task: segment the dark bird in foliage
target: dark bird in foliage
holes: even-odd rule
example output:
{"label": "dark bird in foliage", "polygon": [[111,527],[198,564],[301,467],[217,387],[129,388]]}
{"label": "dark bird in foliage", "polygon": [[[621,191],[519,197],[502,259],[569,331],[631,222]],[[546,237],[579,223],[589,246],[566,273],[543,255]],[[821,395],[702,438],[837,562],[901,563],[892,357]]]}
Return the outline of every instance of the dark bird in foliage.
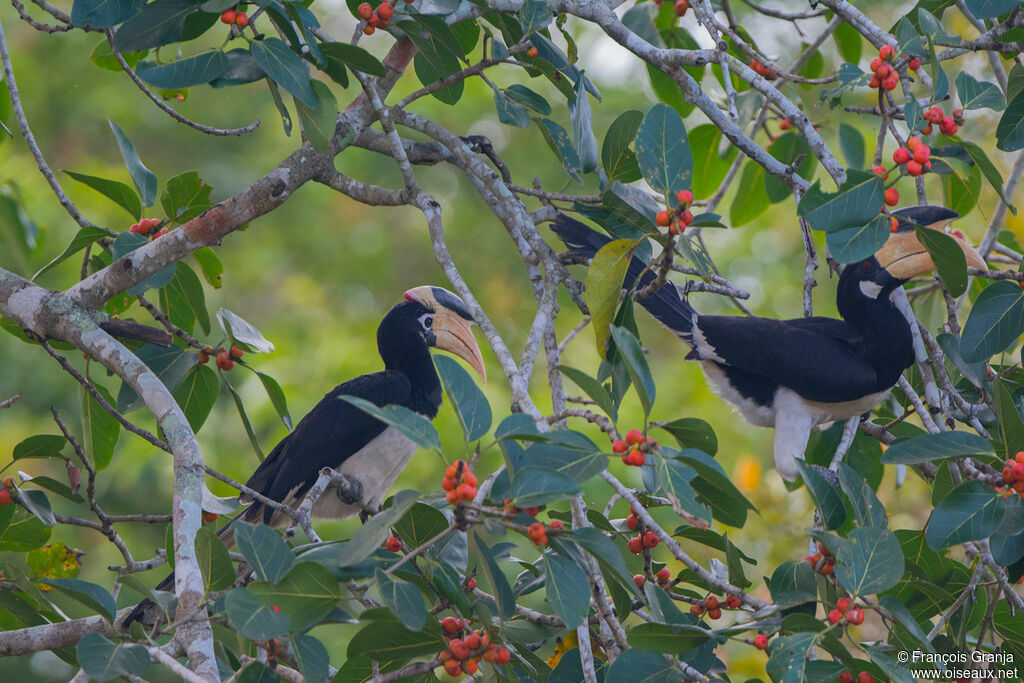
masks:
{"label": "dark bird in foliage", "polygon": [[[925,247],[916,238],[914,225],[942,231],[959,214],[943,207],[917,206],[893,212],[899,220],[897,229],[875,255],[844,267],[838,281],[836,301],[842,320],[818,316],[784,320],[753,317],[700,315],[671,282],[637,303],[691,347],[686,359],[699,361],[711,388],[753,425],[774,428],[774,459],[779,473],[789,481],[798,475],[796,458],[802,459],[812,427],[864,414],[880,403],[915,359],[909,323],[890,298],[893,291],[911,278],[932,271],[935,266]],[[575,255],[590,258],[611,239],[562,214],[554,221],[553,230]],[[640,258],[631,259],[623,286],[645,287],[657,277]],[[968,266],[986,268],[982,256],[959,237],[953,236],[964,252]]]}
{"label": "dark bird in foliage", "polygon": [[[421,286],[404,292],[405,301],[394,306],[385,316],[377,329],[377,346],[386,369],[349,380],[330,391],[271,452],[246,482],[246,486],[273,500],[297,507],[325,467],[333,468],[358,483],[362,496],[354,501],[328,490],[311,508],[314,518],[343,519],[380,505],[387,492],[419,447],[409,438],[340,397],[350,395],[379,405],[400,405],[432,420],[442,404],[442,388],[431,357],[430,348],[445,350],[465,360],[486,381],[482,355],[471,330],[473,319],[462,299],[441,287]],[[248,522],[284,526],[292,520],[287,514],[241,496],[242,503],[252,503],[238,518]],[[121,624],[126,629],[132,621],[152,621],[148,615],[152,605],[148,599],[135,608]],[[233,530],[230,523],[217,532],[229,547],[233,544]],[[170,589],[173,584],[173,573],[156,588],[160,590]]]}

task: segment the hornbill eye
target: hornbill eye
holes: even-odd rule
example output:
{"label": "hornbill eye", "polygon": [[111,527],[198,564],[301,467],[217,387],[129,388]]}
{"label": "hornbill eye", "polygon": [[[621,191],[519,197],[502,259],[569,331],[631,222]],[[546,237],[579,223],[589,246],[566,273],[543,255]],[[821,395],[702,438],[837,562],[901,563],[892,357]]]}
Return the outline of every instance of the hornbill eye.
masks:
{"label": "hornbill eye", "polygon": [[872,264],[870,260],[864,260],[861,265],[861,268],[865,270],[869,270],[870,269]]}
{"label": "hornbill eye", "polygon": [[426,329],[430,329],[433,325],[434,314],[424,314],[420,319],[421,325]]}

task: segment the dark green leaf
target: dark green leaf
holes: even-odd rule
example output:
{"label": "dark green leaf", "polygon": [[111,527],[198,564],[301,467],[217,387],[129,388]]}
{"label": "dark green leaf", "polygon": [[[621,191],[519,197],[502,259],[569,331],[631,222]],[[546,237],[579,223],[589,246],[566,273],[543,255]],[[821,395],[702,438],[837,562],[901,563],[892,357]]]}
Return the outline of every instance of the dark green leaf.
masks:
{"label": "dark green leaf", "polygon": [[[168,390],[172,392],[177,389],[197,362],[198,358],[195,353],[187,353],[180,347],[175,346],[163,347],[150,344],[146,344],[136,352],[136,356],[152,370]],[[143,406],[143,402],[129,385],[122,383],[117,399],[117,409],[123,413],[130,412]]]}
{"label": "dark green leaf", "polygon": [[700,449],[691,448],[676,452],[666,448],[661,450],[674,459],[683,463],[697,472],[697,476],[689,482],[698,494],[698,501],[707,504],[711,509],[715,520],[731,526],[741,527],[745,526],[747,510],[756,509],[733,483],[731,478],[713,458]]}
{"label": "dark green leaf", "polygon": [[840,462],[838,470],[840,485],[849,500],[857,522],[858,526],[871,526],[883,528],[887,527],[887,515],[884,507],[867,481],[851,467],[845,463]]}
{"label": "dark green leaf", "polygon": [[[88,456],[97,470],[102,470],[109,464],[119,437],[121,428],[118,420],[105,410],[91,394],[83,390],[82,399],[83,445]],[[113,404],[114,400],[107,389],[101,385],[95,384],[95,388],[106,400],[108,404]]]}
{"label": "dark green leaf", "polygon": [[482,569],[487,576],[496,599],[499,615],[503,621],[509,619],[514,615],[516,605],[515,598],[505,576],[501,571],[490,549],[484,542],[477,532],[473,532],[470,536],[472,545],[483,560]]}
{"label": "dark green leaf", "polygon": [[197,365],[181,384],[173,393],[175,400],[182,409],[193,431],[198,432],[209,415],[217,398],[219,387],[216,373],[205,365]]}
{"label": "dark green leaf", "polygon": [[[81,228],[62,253],[48,263],[33,275],[32,280],[36,280],[44,274],[64,261],[71,256],[90,244],[100,239],[109,236],[107,232],[101,228],[90,226]],[[128,188],[134,197],[135,195],[134,191]],[[138,199],[136,195],[136,203]],[[139,210],[141,212],[141,204]]]}
{"label": "dark green leaf", "polygon": [[449,522],[443,513],[430,505],[423,503],[415,503],[401,519],[394,525],[396,533],[412,548],[420,546],[449,527]]}
{"label": "dark green leaf", "polygon": [[169,218],[177,222],[182,223],[197,216],[211,206],[210,196],[212,188],[201,180],[197,172],[190,171],[178,175],[168,180],[161,195],[161,204]]}
{"label": "dark green leaf", "polygon": [[94,632],[87,634],[80,639],[75,648],[75,654],[79,664],[91,680],[102,682],[128,675],[139,677],[145,675],[149,667],[150,656],[145,647],[138,645],[115,644],[99,633]]}
{"label": "dark green leaf", "polygon": [[316,92],[312,88],[306,64],[302,59],[278,38],[272,37],[250,43],[250,52],[257,63],[268,75],[271,79],[299,101],[308,107],[315,108],[318,103]]}
{"label": "dark green leaf", "polygon": [[771,204],[764,187],[765,172],[763,167],[750,159],[745,163],[737,191],[730,206],[730,222],[736,227],[749,223],[762,214]]}
{"label": "dark green leaf", "polygon": [[586,573],[572,559],[546,551],[543,557],[544,563],[546,598],[556,613],[563,621],[568,629],[575,629],[586,619],[590,605],[590,584]]}
{"label": "dark green leaf", "polygon": [[374,574],[382,597],[385,603],[398,618],[406,628],[412,631],[420,631],[426,623],[426,609],[422,594],[413,584],[399,579],[395,579],[388,575],[378,568]]}
{"label": "dark green leaf", "polygon": [[[155,203],[157,194],[157,177],[143,165],[133,144],[115,122],[109,120],[108,122],[116,138],[127,168],[139,192],[144,206],[149,207]],[[163,0],[157,0],[146,8],[158,4]],[[124,30],[123,26],[118,35]]]}
{"label": "dark green leaf", "polygon": [[289,630],[289,615],[274,610],[246,588],[235,588],[225,595],[224,605],[231,625],[240,635],[255,641],[264,641],[283,636]]}
{"label": "dark green leaf", "polygon": [[926,248],[935,264],[936,270],[946,288],[953,297],[958,297],[966,291],[967,283],[966,258],[962,249],[954,238],[941,231],[915,225],[915,232],[918,239]]}
{"label": "dark green leaf", "polygon": [[310,108],[297,99],[296,107],[306,138],[317,152],[322,154],[328,150],[331,140],[334,136],[337,122],[338,111],[336,98],[325,84],[317,80],[312,80],[311,85],[317,100],[317,106]]}
{"label": "dark green leaf", "polygon": [[653,189],[667,196],[674,197],[681,190],[690,188],[693,169],[693,159],[687,142],[686,129],[679,114],[666,104],[657,104],[647,113],[637,133],[636,142],[636,154],[638,163],[644,177]]}
{"label": "dark green leaf", "polygon": [[374,516],[359,528],[348,543],[345,556],[339,564],[344,567],[349,567],[357,564],[367,558],[384,543],[385,539],[390,532],[390,527],[395,524],[405,515],[406,511],[416,503],[420,496],[419,492],[412,490],[402,490],[394,495],[390,506]]}
{"label": "dark green leaf", "polygon": [[[90,58],[94,65],[103,70],[120,73],[122,70],[120,63],[114,55],[110,44],[105,37],[96,45],[91,54]],[[148,54],[148,50],[143,50],[119,54],[132,69],[133,67]]]}
{"label": "dark green leaf", "polygon": [[550,115],[552,110],[550,105],[544,97],[523,85],[518,84],[514,84],[503,90],[503,93],[510,99],[544,116]]}
{"label": "dark green leaf", "polygon": [[115,620],[116,608],[113,596],[104,588],[96,584],[73,578],[43,578],[38,581],[55,589],[104,616],[111,624]]}
{"label": "dark green leaf", "polygon": [[840,263],[853,263],[871,256],[882,247],[890,236],[890,220],[888,216],[878,214],[865,225],[827,233],[826,238],[826,243],[832,256]]}
{"label": "dark green leaf", "polygon": [[1009,566],[1024,557],[1024,505],[1019,497],[1007,498],[1004,504],[1006,511],[1002,522],[1000,526],[990,539],[990,545],[993,556],[997,563],[1003,566]]}
{"label": "dark green leaf", "polygon": [[492,87],[494,100],[496,109],[499,119],[503,123],[519,127],[528,127],[531,122],[531,118],[525,108],[505,95],[505,94],[495,86]]}
{"label": "dark green leaf", "polygon": [[371,402],[361,398],[347,395],[337,397],[351,404],[394,428],[423,448],[434,448],[440,450],[441,446],[438,432],[431,422],[421,415],[403,406],[397,405],[377,406]]}
{"label": "dark green leaf", "polygon": [[977,80],[966,71],[961,71],[956,78],[956,85],[959,98],[965,110],[984,108],[1000,111],[1006,107],[1006,102],[1002,93],[997,86],[991,83]]}
{"label": "dark green leaf", "polygon": [[329,677],[330,663],[328,651],[322,643],[312,636],[291,636],[293,653],[299,669],[306,681],[324,681]]}
{"label": "dark green leaf", "polygon": [[863,38],[859,32],[851,25],[841,21],[836,28],[833,34],[838,50],[842,58],[847,62],[855,64],[859,62],[862,54],[863,46]]}
{"label": "dark green leaf", "polygon": [[646,652],[636,649],[626,649],[608,669],[605,680],[610,683],[682,683],[685,679],[681,671],[665,657],[655,652]]}
{"label": "dark green leaf", "polygon": [[582,547],[598,561],[605,573],[606,578],[610,575],[615,577],[629,590],[635,594],[635,584],[632,579],[632,574],[628,569],[621,552],[614,542],[598,529],[591,527],[583,527],[563,534],[561,538],[575,543]]}
{"label": "dark green leaf", "polygon": [[533,120],[541,131],[545,140],[562,164],[565,171],[577,182],[582,182],[579,175],[582,169],[579,157],[573,144],[564,128],[550,119],[536,116]]}
{"label": "dark green leaf", "polygon": [[627,639],[630,646],[643,651],[675,654],[695,648],[710,639],[710,633],[699,626],[671,625],[651,623],[642,623],[629,630]]}
{"label": "dark green leaf", "polygon": [[13,505],[0,506],[0,551],[26,552],[43,546],[50,538],[51,528],[46,526],[35,516]]}
{"label": "dark green leaf", "polygon": [[902,579],[904,571],[904,559],[899,541],[888,529],[876,527],[862,527],[851,530],[848,538],[849,542],[843,544],[835,555],[836,559],[835,574],[840,585],[853,595],[864,596],[885,591],[894,586]]}
{"label": "dark green leaf", "polygon": [[[781,162],[790,166],[799,156],[803,155],[803,160],[797,168],[797,174],[806,179],[812,178],[817,165],[816,158],[804,137],[794,132],[787,132],[778,136],[768,149],[769,153]],[[765,173],[764,178],[766,192],[770,202],[778,203],[792,196],[793,192],[790,186],[774,175]]]}
{"label": "dark green leaf", "polygon": [[985,178],[1012,212],[1016,215],[1016,209],[1005,195],[1003,191],[1003,180],[1000,173],[983,149],[974,143],[960,140],[960,144],[971,159],[980,169]]}
{"label": "dark green leaf", "polygon": [[61,452],[66,442],[65,437],[56,435],[34,435],[23,440],[14,447],[12,454],[13,460],[29,458],[61,457]]}
{"label": "dark green leaf", "polygon": [[849,168],[846,180],[836,193],[826,193],[821,190],[817,181],[803,196],[798,207],[798,214],[806,219],[813,229],[831,232],[864,225],[877,216],[879,207],[883,205],[883,184],[880,176],[870,172]]}
{"label": "dark green leaf", "polygon": [[1019,6],[1019,0],[965,0],[965,5],[977,19],[990,19],[995,18],[1010,11]]}
{"label": "dark green leaf", "polygon": [[349,658],[360,656],[376,660],[382,664],[390,662],[405,662],[412,658],[427,655],[434,657],[446,642],[441,634],[440,627],[433,621],[420,631],[409,631],[396,620],[383,619],[370,622],[354,635],[349,642],[347,652]]}
{"label": "dark green leaf", "polygon": [[109,28],[115,26],[136,13],[144,4],[146,0],[75,0],[71,12],[71,23],[77,27],[90,26],[94,28]]}
{"label": "dark green leaf", "polygon": [[26,489],[22,489],[20,492],[21,501],[27,510],[39,520],[45,527],[54,527],[56,523],[52,507],[47,497],[43,491]]}
{"label": "dark green leaf", "polygon": [[677,514],[684,515],[691,515],[710,523],[712,516],[708,507],[698,501],[698,497],[693,485],[697,471],[674,458],[649,455],[646,457],[654,459],[654,471],[657,484],[656,491],[668,498]]}
{"label": "dark green leaf", "polygon": [[466,441],[470,442],[478,440],[488,432],[492,423],[492,414],[490,406],[483,393],[466,370],[450,357],[438,355],[433,358],[446,393],[455,410],[463,429]]}
{"label": "dark green leaf", "polygon": [[637,339],[628,329],[614,325],[610,326],[611,337],[625,362],[630,377],[636,389],[644,410],[645,417],[649,414],[655,400],[655,384],[642,350]]}
{"label": "dark green leaf", "polygon": [[290,620],[289,627],[292,632],[304,632],[319,623],[335,608],[340,596],[338,581],[330,570],[316,562],[299,562],[275,585],[261,582],[250,584],[249,591],[272,609],[276,605]]}
{"label": "dark green leaf", "polygon": [[696,199],[704,199],[715,193],[720,187],[737,152],[736,148],[730,144],[722,152],[721,147],[722,133],[715,125],[705,124],[688,131],[688,141],[694,161],[694,169],[691,189]]}
{"label": "dark green leaf", "polygon": [[775,603],[782,605],[789,605],[816,601],[817,589],[813,571],[808,562],[794,562],[790,561],[782,564],[775,570],[769,583],[772,599]]}
{"label": "dark green leaf", "polygon": [[579,485],[570,477],[557,471],[540,467],[530,466],[518,469],[512,479],[511,495],[517,506],[522,508],[537,506],[568,498],[574,495],[578,495],[580,491]]}
{"label": "dark green leaf", "polygon": [[806,632],[799,632],[792,635],[781,636],[772,643],[769,659],[766,668],[773,672],[773,680],[782,683],[801,683],[809,679],[808,668],[811,662],[808,656],[821,637],[818,633]]}
{"label": "dark green leaf", "polygon": [[986,484],[980,481],[968,481],[954,489],[942,499],[932,512],[927,525],[926,538],[929,547],[935,550],[941,550],[965,542],[989,537],[999,528],[1006,510],[1001,498]]}
{"label": "dark green leaf", "polygon": [[594,400],[612,421],[617,421],[617,409],[605,386],[582,371],[560,364],[559,370],[586,392],[589,397]]}
{"label": "dark green leaf", "polygon": [[117,52],[123,53],[157,47],[182,40],[184,34],[186,18],[198,10],[198,4],[191,0],[154,0],[143,7],[120,26],[114,38],[113,47]]}
{"label": "dark green leaf", "polygon": [[[224,53],[229,65],[226,71],[208,84],[213,88],[219,88],[240,85],[250,83],[266,78],[267,74],[260,66],[248,50],[238,49],[233,49]],[[339,67],[346,78],[343,67]]]}
{"label": "dark green leaf", "polygon": [[231,383],[226,374],[221,373],[221,379],[231,395],[251,446],[259,461],[263,461],[264,455],[257,438],[255,432],[240,395]]}
{"label": "dark green leaf", "polygon": [[831,485],[813,466],[809,465],[802,459],[797,459],[796,462],[804,482],[816,506],[821,514],[825,529],[830,530],[840,527],[846,521],[846,509],[841,498],[836,490]]}
{"label": "dark green leaf", "polygon": [[200,528],[195,539],[195,547],[196,555],[207,591],[218,591],[228,589],[234,584],[235,578],[234,568],[227,549],[223,542],[212,530],[205,526]]}
{"label": "dark green leaf", "polygon": [[207,247],[204,247],[194,252],[193,256],[200,267],[205,278],[209,284],[215,288],[220,288],[221,284],[221,276],[223,272],[223,266],[219,258],[213,250]]}
{"label": "dark green leaf", "polygon": [[292,420],[287,405],[286,397],[278,382],[271,376],[261,372],[255,371],[269,397],[274,408],[280,418],[289,431],[293,429]]}
{"label": "dark green leaf", "polygon": [[241,342],[255,352],[262,353],[270,353],[275,349],[274,345],[263,337],[261,333],[252,325],[240,317],[227,309],[221,308],[217,314],[217,318],[223,331],[234,340]]}
{"label": "dark green leaf", "polygon": [[971,433],[958,431],[927,434],[907,439],[899,439],[893,442],[882,456],[882,464],[918,464],[924,462],[931,462],[947,458],[995,454],[990,442],[983,438]]}
{"label": "dark green leaf", "polygon": [[233,524],[235,543],[238,549],[252,567],[258,579],[272,583],[276,583],[290,571],[295,562],[295,558],[289,546],[276,531],[264,524],[251,524],[237,521]]}
{"label": "dark green leaf", "polygon": [[584,86],[586,82],[585,77],[581,77],[577,80],[574,90],[574,95],[568,102],[575,148],[583,172],[588,173],[596,169],[598,164],[598,154],[596,138],[593,131],[591,109],[587,91]]}
{"label": "dark green leaf", "polygon": [[642,112],[635,110],[628,110],[619,116],[610,126],[603,141],[601,155],[602,165],[610,182],[616,179],[627,183],[640,179],[641,175],[635,153],[629,148],[634,141],[640,125],[644,117]]}
{"label": "dark green leaf", "polygon": [[79,503],[83,502],[83,497],[77,493],[73,493],[70,487],[65,483],[46,476],[36,476],[25,481],[25,484],[31,484],[48,490],[74,502]]}
{"label": "dark green leaf", "polygon": [[847,163],[847,166],[851,168],[864,168],[866,163],[866,147],[864,138],[859,129],[847,123],[840,123],[839,130],[839,134],[840,148]]}
{"label": "dark green leaf", "polygon": [[519,9],[518,18],[524,34],[527,34],[544,29],[550,24],[553,18],[553,14],[546,4],[538,0],[526,0]]}
{"label": "dark green leaf", "polygon": [[222,75],[230,66],[227,58],[222,51],[217,50],[159,65],[151,62],[140,62],[136,70],[137,75],[144,81],[152,86],[167,89],[178,89],[208,83]]}
{"label": "dark green leaf", "polygon": [[1014,151],[1024,147],[1024,93],[1018,93],[1013,99],[1009,101],[996,129],[997,148],[1006,152]]}
{"label": "dark green leaf", "polygon": [[[116,181],[70,171],[64,171],[69,177],[97,191],[127,211],[131,216],[137,220],[141,217],[141,202],[136,191],[126,184]],[[92,231],[88,234],[99,232],[99,236],[82,244],[82,247],[100,237],[108,236],[106,232],[94,227],[82,228],[76,236],[75,241],[86,231]]]}
{"label": "dark green leaf", "polygon": [[961,354],[964,360],[969,363],[986,361],[989,357],[1006,349],[1024,332],[1024,291],[1014,282],[1004,280],[995,282],[985,288],[975,301],[964,327],[960,344]]}

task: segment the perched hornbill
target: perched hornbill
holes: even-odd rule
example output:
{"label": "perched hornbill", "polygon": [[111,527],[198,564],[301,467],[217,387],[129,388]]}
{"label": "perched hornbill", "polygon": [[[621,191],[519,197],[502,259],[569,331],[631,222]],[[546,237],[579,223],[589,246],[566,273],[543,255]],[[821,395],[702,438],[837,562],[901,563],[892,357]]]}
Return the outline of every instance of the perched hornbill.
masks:
{"label": "perched hornbill", "polygon": [[[339,397],[347,395],[365,399],[379,406],[398,404],[433,420],[442,402],[442,388],[428,349],[432,347],[448,351],[464,359],[486,381],[481,353],[470,328],[473,319],[461,298],[440,287],[420,286],[404,292],[405,301],[394,306],[385,316],[377,329],[377,346],[386,370],[354,378],[332,389],[299,423],[294,430],[280,441],[247,481],[246,486],[269,498],[296,507],[316,481],[322,468],[331,467],[359,483],[363,495],[357,500],[347,500],[329,491],[314,504],[312,513],[317,518],[342,519],[355,515],[364,507],[377,506],[418,448],[409,438]],[[254,501],[239,517],[244,521],[282,526],[292,521],[288,515]],[[124,619],[122,627],[127,628],[133,620],[152,621],[147,613],[152,603],[146,600]],[[233,544],[233,530],[230,523],[217,532],[229,547]],[[173,583],[172,573],[156,589],[168,589]],[[252,502],[243,495],[242,502]]]}
{"label": "perched hornbill", "polygon": [[[757,426],[774,427],[774,457],[777,469],[789,481],[798,475],[795,458],[803,458],[811,427],[860,415],[879,404],[915,359],[909,323],[890,298],[894,290],[912,277],[934,270],[934,262],[915,236],[914,224],[941,230],[960,214],[942,207],[920,206],[897,210],[898,227],[881,249],[870,258],[844,266],[839,277],[836,302],[842,320],[817,316],[785,320],[740,316],[699,315],[671,282],[638,303],[691,347],[686,359],[699,361],[713,391],[736,408],[745,420]],[[552,228],[574,254],[590,258],[611,239],[564,215],[558,215]],[[639,278],[641,288],[656,278],[641,260],[633,258],[629,266],[624,286],[629,286]],[[983,257],[959,237],[954,237],[964,252],[969,266],[985,268]]]}

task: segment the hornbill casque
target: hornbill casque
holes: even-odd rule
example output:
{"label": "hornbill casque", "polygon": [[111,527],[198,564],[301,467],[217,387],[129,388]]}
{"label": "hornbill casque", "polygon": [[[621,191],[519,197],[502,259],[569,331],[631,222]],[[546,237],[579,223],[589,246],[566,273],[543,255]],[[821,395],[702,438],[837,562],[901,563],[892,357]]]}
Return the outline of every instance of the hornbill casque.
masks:
{"label": "hornbill casque", "polygon": [[[940,206],[917,206],[897,210],[898,226],[881,249],[869,258],[844,266],[838,279],[836,302],[842,320],[817,316],[785,320],[740,316],[700,315],[671,282],[637,302],[692,348],[685,358],[699,362],[712,390],[731,405],[752,425],[775,428],[773,448],[776,467],[785,480],[795,480],[798,474],[796,459],[803,457],[812,427],[865,414],[881,402],[915,358],[909,323],[890,298],[894,291],[911,278],[935,269],[931,257],[915,235],[914,224],[941,231],[960,214]],[[591,258],[611,239],[564,215],[557,216],[552,228],[576,256]],[[629,287],[639,278],[639,288],[647,285],[657,277],[642,260],[632,258],[623,286]],[[968,266],[985,269],[983,257],[960,237],[953,236],[964,252]]]}
{"label": "hornbill casque", "polygon": [[[482,355],[470,328],[474,321],[462,299],[441,287],[421,286],[404,292],[405,301],[394,306],[383,318],[377,330],[377,346],[385,367],[383,371],[362,375],[335,387],[279,442],[249,478],[246,486],[273,500],[297,507],[317,480],[321,469],[329,466],[357,482],[362,494],[359,500],[345,500],[340,493],[328,492],[313,504],[312,513],[316,518],[341,519],[353,516],[365,508],[376,508],[419,447],[408,437],[339,397],[347,395],[364,399],[380,406],[398,404],[432,420],[442,404],[442,387],[428,349],[437,348],[460,356],[486,381]],[[242,521],[282,526],[291,523],[288,514],[249,499],[243,494],[240,501],[251,504],[238,516]],[[121,623],[125,629],[135,620],[148,623],[158,618],[149,599],[139,604]],[[217,532],[229,548],[233,543],[233,530],[230,522]],[[173,572],[156,589],[165,591],[173,585]]]}

